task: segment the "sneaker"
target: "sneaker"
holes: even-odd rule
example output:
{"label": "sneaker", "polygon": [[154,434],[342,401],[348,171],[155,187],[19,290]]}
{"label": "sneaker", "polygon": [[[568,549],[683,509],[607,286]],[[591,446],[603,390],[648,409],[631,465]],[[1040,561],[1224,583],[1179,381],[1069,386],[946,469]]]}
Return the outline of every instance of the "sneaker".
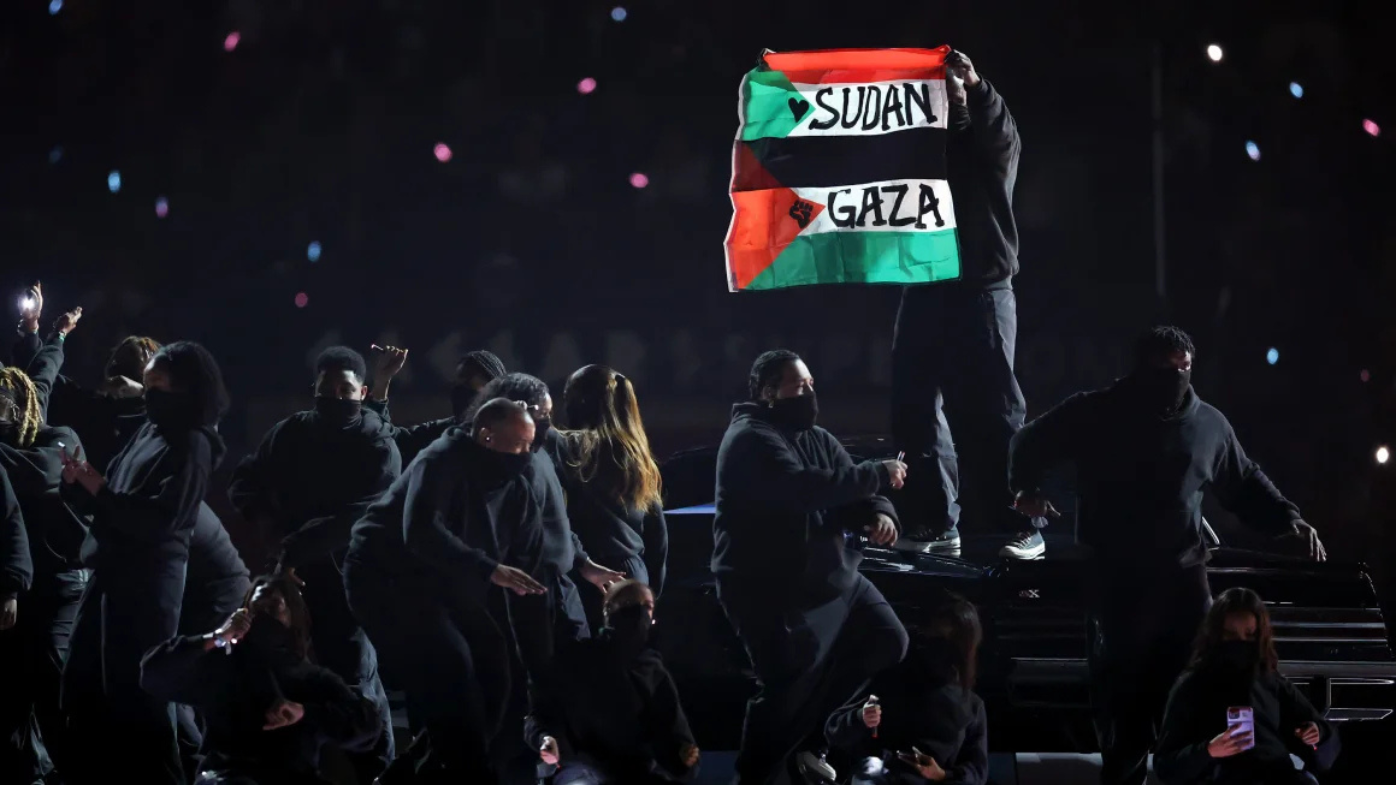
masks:
{"label": "sneaker", "polygon": [[900,551],[925,554],[957,551],[961,550],[961,538],[958,531],[953,530],[937,534],[928,530],[919,530],[911,532],[905,536],[898,539],[894,545],[894,549]]}
{"label": "sneaker", "polygon": [[1041,558],[1045,552],[1045,543],[1040,532],[1036,530],[1028,530],[1021,533],[1002,547],[999,552],[999,556],[1003,558],[1024,560]]}
{"label": "sneaker", "polygon": [[827,763],[823,756],[816,756],[812,751],[804,751],[797,754],[796,763],[800,773],[806,777],[807,781],[811,782],[834,783],[837,779],[837,774],[834,768]]}

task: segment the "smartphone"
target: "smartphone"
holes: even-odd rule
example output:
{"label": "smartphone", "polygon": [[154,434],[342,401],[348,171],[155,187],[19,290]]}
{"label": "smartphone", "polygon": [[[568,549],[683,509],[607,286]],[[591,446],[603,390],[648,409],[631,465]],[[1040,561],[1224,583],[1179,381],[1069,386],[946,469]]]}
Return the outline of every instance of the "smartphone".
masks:
{"label": "smartphone", "polygon": [[1227,723],[1229,732],[1234,735],[1245,733],[1251,735],[1251,740],[1242,750],[1248,750],[1254,748],[1255,744],[1254,737],[1254,715],[1252,707],[1229,707],[1227,711]]}

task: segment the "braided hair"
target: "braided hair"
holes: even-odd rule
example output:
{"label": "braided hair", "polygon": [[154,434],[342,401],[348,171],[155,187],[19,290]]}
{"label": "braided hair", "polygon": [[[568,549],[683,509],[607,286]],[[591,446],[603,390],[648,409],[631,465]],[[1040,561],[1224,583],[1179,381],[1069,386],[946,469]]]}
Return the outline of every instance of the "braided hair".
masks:
{"label": "braided hair", "polygon": [[0,416],[18,424],[18,447],[29,447],[34,443],[43,420],[38,392],[31,378],[23,371],[14,367],[6,367],[0,370]]}
{"label": "braided hair", "polygon": [[777,349],[762,353],[754,362],[748,380],[748,390],[751,401],[760,401],[764,390],[771,386],[778,386],[788,363],[800,361],[802,358],[795,352],[783,349]]}

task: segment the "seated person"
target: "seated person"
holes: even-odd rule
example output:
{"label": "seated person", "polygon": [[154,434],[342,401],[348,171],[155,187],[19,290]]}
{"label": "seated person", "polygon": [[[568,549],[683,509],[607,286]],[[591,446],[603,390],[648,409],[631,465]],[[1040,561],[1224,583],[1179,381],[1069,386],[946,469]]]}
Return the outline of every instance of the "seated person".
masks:
{"label": "seated person", "polygon": [[[1325,771],[1332,766],[1340,748],[1336,731],[1286,678],[1279,674],[1271,621],[1262,599],[1251,589],[1233,588],[1223,592],[1210,609],[1196,643],[1192,663],[1175,684],[1168,701],[1163,727],[1154,756],[1155,774],[1168,785],[1183,785],[1206,782],[1233,785],[1313,782],[1309,771]],[[1233,725],[1227,720],[1233,708],[1250,708],[1254,718],[1251,726]],[[1304,762],[1305,771],[1296,770],[1290,754]]]}
{"label": "seated person", "polygon": [[259,578],[244,604],[220,629],[204,635],[177,637],[149,651],[142,661],[141,687],[160,699],[189,704],[200,710],[206,721],[203,746],[204,764],[196,782],[200,785],[304,785],[323,782],[317,772],[321,747],[330,743],[358,753],[371,749],[379,734],[379,721],[373,703],[349,688],[339,676],[311,662],[308,611],[292,580]]}
{"label": "seated person", "polygon": [[613,584],[603,603],[605,625],[599,637],[564,643],[544,681],[534,691],[533,710],[526,722],[525,735],[547,769],[556,769],[552,785],[642,785],[646,783],[689,782],[695,777],[699,754],[673,682],[658,653],[646,647],[653,622],[654,595],[647,585],[631,579]]}
{"label": "seated person", "polygon": [[987,782],[988,768],[986,715],[982,701],[973,691],[977,652],[982,633],[975,605],[960,597],[948,594],[926,621],[907,627],[911,641],[910,654],[904,661],[874,678],[867,699],[859,698],[829,717],[825,735],[834,752],[853,758],[851,785],[907,785],[929,781],[981,785]]}

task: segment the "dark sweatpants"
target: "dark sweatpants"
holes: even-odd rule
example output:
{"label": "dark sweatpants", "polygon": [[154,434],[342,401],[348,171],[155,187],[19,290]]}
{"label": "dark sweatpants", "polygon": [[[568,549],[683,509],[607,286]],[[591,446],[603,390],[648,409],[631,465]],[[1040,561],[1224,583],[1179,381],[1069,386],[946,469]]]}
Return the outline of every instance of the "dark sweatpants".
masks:
{"label": "dark sweatpants", "polygon": [[36,577],[33,587],[19,599],[16,627],[0,633],[0,674],[4,674],[5,686],[0,695],[0,782],[27,783],[42,781],[46,774],[65,760],[66,720],[60,709],[61,677],[78,608],[87,578],[86,571],[76,570]]}
{"label": "dark sweatpants", "polygon": [[510,682],[508,637],[482,612],[466,615],[453,612],[424,591],[413,589],[352,562],[345,565],[345,584],[349,603],[371,639],[378,643],[385,669],[400,681],[407,698],[409,714],[421,720],[430,741],[430,750],[417,762],[419,782],[497,782],[491,763],[489,742],[498,732]]}
{"label": "dark sweatpants", "polygon": [[1139,785],[1146,780],[1147,755],[1156,741],[1171,688],[1187,664],[1195,635],[1212,602],[1205,564],[1188,568],[1140,569],[1113,577],[1101,575],[1089,623],[1092,637],[1089,654],[1092,711],[1103,760],[1101,780],[1103,785]]}
{"label": "dark sweatpants", "polygon": [[875,674],[900,662],[907,652],[908,636],[898,617],[874,585],[859,574],[851,588],[842,595],[813,608],[794,610],[772,607],[770,583],[741,586],[730,580],[719,582],[719,600],[747,650],[761,689],[748,703],[736,768],[739,782],[748,785],[785,782],[789,758],[807,737],[821,729],[829,714],[852,698]]}
{"label": "dark sweatpants", "polygon": [[[947,284],[906,288],[898,311],[893,343],[892,431],[897,450],[904,451],[909,469],[906,487],[895,499],[903,526],[911,533],[925,528],[932,534],[956,529],[960,520],[961,499],[968,503],[973,517],[999,533],[1014,533],[1029,525],[1029,520],[1011,511],[1007,479],[1008,441],[1025,424],[1025,401],[1014,372],[1017,320],[1015,294],[1011,288],[988,290]],[[966,468],[966,483],[960,483],[960,456]],[[955,421],[953,441],[946,410]],[[1030,526],[1045,527],[1045,520],[1034,520]]]}

